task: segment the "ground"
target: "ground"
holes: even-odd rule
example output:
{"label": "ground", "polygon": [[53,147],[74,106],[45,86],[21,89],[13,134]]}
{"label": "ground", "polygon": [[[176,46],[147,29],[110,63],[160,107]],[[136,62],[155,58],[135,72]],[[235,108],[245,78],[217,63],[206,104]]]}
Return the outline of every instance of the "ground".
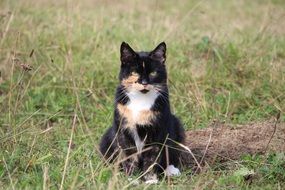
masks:
{"label": "ground", "polygon": [[[122,41],[126,41],[137,50],[151,50],[161,41],[167,42],[167,66],[169,77],[170,100],[173,112],[179,117],[187,130],[197,130],[204,129],[215,122],[222,123],[227,127],[251,123],[268,122],[280,112],[280,123],[285,121],[284,111],[285,107],[285,16],[284,12],[285,2],[281,0],[228,1],[224,0],[138,1],[90,0],[74,1],[44,0],[40,1],[32,0],[19,1],[13,0],[1,0],[0,6],[0,189],[119,189],[138,188],[161,189],[166,187],[176,189],[261,189],[281,189],[285,186],[284,152],[248,155],[223,163],[216,163],[199,172],[186,167],[180,177],[162,180],[158,185],[150,186],[142,184],[135,186],[114,166],[105,166],[98,152],[98,143],[103,133],[112,122],[114,91],[118,82],[119,60],[119,47]],[[247,179],[254,172],[253,178]]]}
{"label": "ground", "polygon": [[[253,155],[271,153],[280,153],[285,152],[285,148],[284,144],[285,140],[285,124],[274,121],[266,121],[262,122],[253,122],[246,125],[233,125],[216,123],[204,129],[194,130],[190,130],[186,132],[186,140],[185,145],[187,145],[194,154],[197,160],[203,165],[213,165],[217,163],[228,162],[228,161],[237,160],[245,155]],[[197,164],[187,150],[184,150],[183,161],[185,167],[197,167]]]}

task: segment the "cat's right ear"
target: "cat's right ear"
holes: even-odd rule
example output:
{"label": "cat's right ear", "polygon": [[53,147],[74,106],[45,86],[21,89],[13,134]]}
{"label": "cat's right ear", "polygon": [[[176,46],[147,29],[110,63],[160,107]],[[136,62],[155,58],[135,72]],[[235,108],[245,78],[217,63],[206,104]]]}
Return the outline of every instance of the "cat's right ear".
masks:
{"label": "cat's right ear", "polygon": [[164,64],[166,59],[166,46],[165,42],[161,42],[154,50],[150,52],[150,57],[155,60],[159,61],[160,63]]}
{"label": "cat's right ear", "polygon": [[120,54],[121,63],[124,64],[131,61],[131,60],[135,59],[137,55],[135,51],[129,46],[130,45],[124,42],[123,41],[120,48],[120,52],[121,56]]}

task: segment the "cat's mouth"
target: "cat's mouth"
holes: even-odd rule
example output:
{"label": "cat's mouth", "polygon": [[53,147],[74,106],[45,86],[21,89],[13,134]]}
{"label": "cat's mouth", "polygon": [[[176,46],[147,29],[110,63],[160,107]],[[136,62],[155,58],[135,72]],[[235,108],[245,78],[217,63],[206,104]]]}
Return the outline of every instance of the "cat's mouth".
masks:
{"label": "cat's mouth", "polygon": [[153,86],[151,85],[143,85],[138,83],[134,83],[128,87],[127,88],[129,92],[132,91],[141,92],[139,93],[145,94],[149,93],[152,89],[153,91]]}
{"label": "cat's mouth", "polygon": [[144,94],[145,94],[149,92],[149,90],[145,89],[139,91]]}

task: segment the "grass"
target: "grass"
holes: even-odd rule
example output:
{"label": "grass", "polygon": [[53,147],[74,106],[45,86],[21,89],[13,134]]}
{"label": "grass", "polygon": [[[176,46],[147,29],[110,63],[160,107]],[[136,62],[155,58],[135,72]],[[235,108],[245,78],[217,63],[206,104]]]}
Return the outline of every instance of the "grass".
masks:
{"label": "grass", "polygon": [[[98,142],[103,133],[111,123],[112,119],[114,93],[119,69],[119,46],[122,41],[127,41],[136,49],[150,50],[161,41],[166,41],[168,48],[168,61],[169,85],[173,112],[180,117],[187,129],[203,128],[214,120],[230,123],[243,123],[266,120],[285,110],[285,61],[284,12],[285,4],[282,0],[228,1],[224,0],[214,1],[201,0],[185,1],[94,1],[86,0],[82,1],[68,0],[64,1],[2,0],[0,4],[0,135],[0,188],[5,189],[137,189],[260,189],[281,189],[285,186],[284,154],[272,154],[265,156],[246,156],[238,161],[212,167],[197,175],[191,175],[191,170],[184,170],[183,175],[170,181],[164,180],[156,186],[131,186],[125,176],[112,166],[104,166],[98,152]],[[281,120],[285,122],[285,116],[281,113]],[[255,177],[248,178],[253,171]]]}

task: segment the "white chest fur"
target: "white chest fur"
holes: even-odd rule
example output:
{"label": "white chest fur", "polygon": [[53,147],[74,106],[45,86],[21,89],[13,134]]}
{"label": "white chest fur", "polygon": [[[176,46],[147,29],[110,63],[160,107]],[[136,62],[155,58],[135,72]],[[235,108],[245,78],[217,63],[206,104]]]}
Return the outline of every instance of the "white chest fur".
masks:
{"label": "white chest fur", "polygon": [[[150,110],[153,105],[155,101],[158,96],[158,93],[153,90],[152,90],[145,94],[144,94],[138,91],[128,92],[127,94],[130,100],[127,105],[127,107],[131,112],[132,118],[135,122],[136,121],[142,111],[146,111]],[[144,140],[141,140],[137,132],[137,131],[136,127],[132,127],[132,131],[134,140],[138,151],[140,153],[142,150],[144,146]]]}
{"label": "white chest fur", "polygon": [[132,91],[127,93],[128,96],[130,100],[127,105],[127,107],[132,113],[133,118],[135,121],[136,117],[138,117],[140,112],[150,110],[153,105],[155,101],[158,96],[158,94],[156,91],[152,90],[145,94],[144,94],[138,91]]}

